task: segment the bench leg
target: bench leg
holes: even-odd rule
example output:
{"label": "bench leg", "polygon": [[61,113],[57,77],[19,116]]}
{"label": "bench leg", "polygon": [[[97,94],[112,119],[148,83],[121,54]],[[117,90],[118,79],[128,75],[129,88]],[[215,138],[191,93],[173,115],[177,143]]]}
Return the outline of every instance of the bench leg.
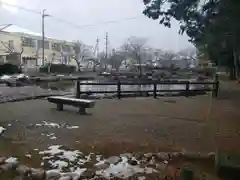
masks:
{"label": "bench leg", "polygon": [[82,114],[86,114],[86,108],[82,107],[79,108],[79,113]]}
{"label": "bench leg", "polygon": [[57,104],[57,109],[58,111],[62,111],[63,109],[63,104]]}

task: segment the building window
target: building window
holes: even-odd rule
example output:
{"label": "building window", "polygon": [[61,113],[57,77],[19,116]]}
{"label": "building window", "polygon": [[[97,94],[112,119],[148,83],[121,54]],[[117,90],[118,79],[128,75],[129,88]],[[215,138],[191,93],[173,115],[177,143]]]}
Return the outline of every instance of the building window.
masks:
{"label": "building window", "polygon": [[61,50],[61,44],[57,43],[52,43],[52,49],[60,52]]}
{"label": "building window", "polygon": [[[44,41],[44,49],[49,49],[50,44],[49,41]],[[38,40],[37,44],[38,42],[38,48],[42,48],[42,40]]]}
{"label": "building window", "polygon": [[23,37],[21,38],[22,46],[25,47],[36,47],[36,41],[34,39],[25,37]]}

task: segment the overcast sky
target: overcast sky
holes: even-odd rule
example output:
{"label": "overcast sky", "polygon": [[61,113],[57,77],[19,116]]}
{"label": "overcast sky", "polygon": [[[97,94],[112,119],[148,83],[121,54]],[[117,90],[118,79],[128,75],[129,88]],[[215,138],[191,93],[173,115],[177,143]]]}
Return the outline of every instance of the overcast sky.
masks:
{"label": "overcast sky", "polygon": [[[38,11],[44,9],[48,10],[46,12],[58,18],[66,20],[80,26],[85,25],[94,25],[94,26],[82,28],[78,28],[50,17],[47,17],[45,21],[46,36],[66,40],[80,40],[87,44],[95,46],[97,35],[100,39],[100,47],[104,47],[104,36],[107,31],[109,35],[110,46],[113,48],[119,47],[128,37],[133,36],[143,37],[148,39],[147,44],[155,48],[177,51],[191,47],[191,44],[187,42],[188,37],[184,36],[178,35],[178,26],[177,22],[173,22],[171,29],[163,27],[156,21],[149,19],[142,14],[144,7],[142,0],[60,0],[0,0],[1,1],[21,6]],[[41,16],[37,14],[18,9],[2,4],[0,11],[0,24],[11,23],[35,32],[41,32]],[[107,21],[115,21],[116,19],[119,23],[103,24]],[[137,17],[134,19],[128,20],[126,19],[132,17]]]}

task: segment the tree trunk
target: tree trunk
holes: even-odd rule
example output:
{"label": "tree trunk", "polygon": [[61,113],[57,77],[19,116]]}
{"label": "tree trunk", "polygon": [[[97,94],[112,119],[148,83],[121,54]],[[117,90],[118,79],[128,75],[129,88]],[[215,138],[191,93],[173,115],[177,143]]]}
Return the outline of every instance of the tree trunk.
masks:
{"label": "tree trunk", "polygon": [[79,62],[77,62],[78,69],[77,72],[81,72],[81,67]]}

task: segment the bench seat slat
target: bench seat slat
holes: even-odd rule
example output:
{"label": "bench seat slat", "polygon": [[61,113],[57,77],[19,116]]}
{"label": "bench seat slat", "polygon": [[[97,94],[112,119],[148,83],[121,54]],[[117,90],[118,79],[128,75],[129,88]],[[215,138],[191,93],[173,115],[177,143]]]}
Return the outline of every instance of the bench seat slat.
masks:
{"label": "bench seat slat", "polygon": [[48,97],[52,99],[65,100],[74,101],[79,102],[83,102],[90,103],[95,102],[91,100],[81,99],[72,98],[60,96],[51,96],[53,97]]}
{"label": "bench seat slat", "polygon": [[62,110],[62,106],[65,105],[71,105],[77,107],[81,109],[80,111],[83,113],[85,112],[85,108],[93,108],[95,104],[95,101],[91,100],[81,99],[70,98],[61,96],[51,96],[53,97],[48,97],[48,100],[49,102],[57,104],[57,108],[60,110]]}

